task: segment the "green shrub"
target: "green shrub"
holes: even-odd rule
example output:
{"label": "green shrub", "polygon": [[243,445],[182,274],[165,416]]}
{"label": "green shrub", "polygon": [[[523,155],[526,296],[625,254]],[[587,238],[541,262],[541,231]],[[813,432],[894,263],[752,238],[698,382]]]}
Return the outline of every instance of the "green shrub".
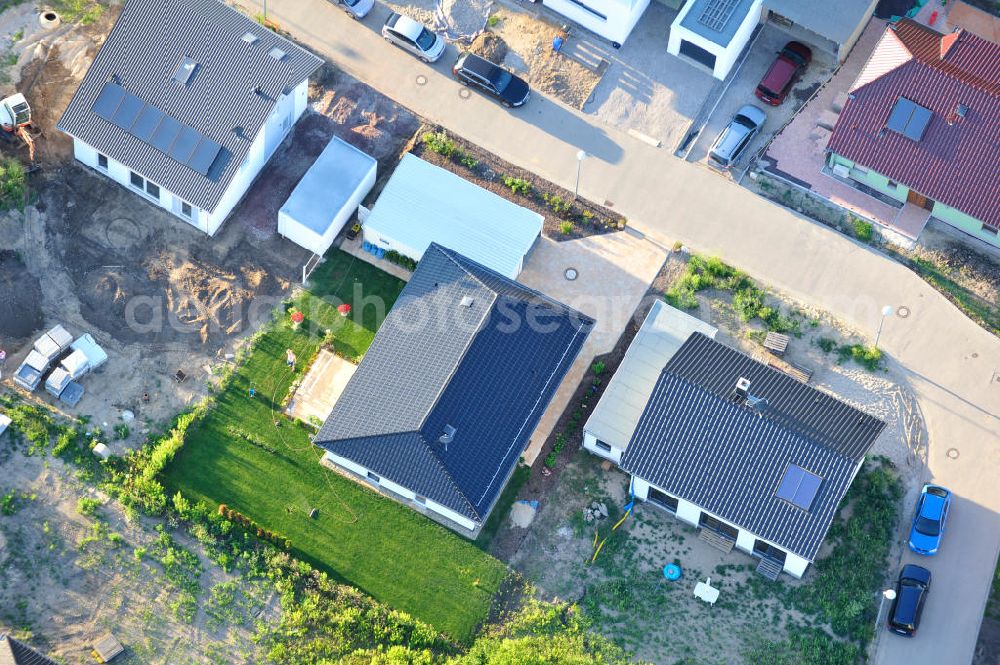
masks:
{"label": "green shrub", "polygon": [[81,497],[77,503],[77,509],[80,514],[87,517],[91,517],[95,516],[97,510],[102,504],[101,500],[85,497]]}
{"label": "green shrub", "polygon": [[556,215],[563,215],[569,212],[572,206],[572,202],[563,200],[562,198],[556,195],[545,193],[543,195],[543,199],[548,206]]}
{"label": "green shrub", "polygon": [[479,163],[477,159],[470,154],[466,153],[461,156],[459,160],[462,165],[469,169],[474,169]]}
{"label": "green shrub", "polygon": [[0,497],[0,514],[7,516],[14,515],[18,509],[18,498],[15,491],[11,490]]}
{"label": "green shrub", "polygon": [[487,27],[494,27],[501,22],[501,17],[496,14],[491,14],[487,20]]}
{"label": "green shrub", "polygon": [[556,465],[557,460],[557,456],[555,452],[550,452],[544,459],[544,466],[550,469],[554,469]]}
{"label": "green shrub", "polygon": [[510,176],[505,176],[501,179],[505,186],[509,188],[513,193],[524,196],[527,196],[531,194],[533,188],[530,182],[524,179]]}
{"label": "green shrub", "polygon": [[88,25],[93,23],[99,19],[103,13],[104,8],[100,3],[93,0],[52,0],[50,3],[51,7],[61,15],[63,22],[78,22],[84,25]]}
{"label": "green shrub", "polygon": [[123,440],[129,438],[130,430],[127,424],[123,423],[120,423],[114,426],[114,435],[117,440]]}
{"label": "green shrub", "polygon": [[830,353],[834,351],[838,346],[836,341],[830,338],[822,337],[816,340],[816,344],[820,349],[826,353]]}
{"label": "green shrub", "polygon": [[562,221],[559,225],[559,229],[561,233],[565,235],[569,235],[573,231],[574,227],[573,223],[569,221]]}
{"label": "green shrub", "polygon": [[759,316],[764,305],[764,295],[762,291],[754,287],[750,287],[736,292],[733,298],[733,307],[743,321],[750,321]]}
{"label": "green shrub", "polygon": [[592,364],[591,369],[595,376],[599,376],[605,372],[606,366],[604,362],[600,361],[597,361]]}
{"label": "green shrub", "polygon": [[423,135],[423,141],[430,150],[445,157],[451,158],[457,149],[456,143],[450,139],[445,131],[442,130],[437,132],[428,132]]}
{"label": "green shrub", "polygon": [[417,263],[415,260],[410,257],[393,250],[388,250],[385,254],[384,258],[393,264],[398,265],[412,272],[416,269]]}
{"label": "green shrub", "polygon": [[874,233],[873,225],[865,220],[852,216],[851,215],[851,220],[854,236],[858,239],[864,242],[869,242],[873,239]]}

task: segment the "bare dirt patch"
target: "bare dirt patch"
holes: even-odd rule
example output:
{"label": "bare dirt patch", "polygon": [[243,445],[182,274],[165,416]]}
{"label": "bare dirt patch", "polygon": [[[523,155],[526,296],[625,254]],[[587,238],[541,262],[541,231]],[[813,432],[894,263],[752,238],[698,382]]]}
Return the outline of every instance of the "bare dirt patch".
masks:
{"label": "bare dirt patch", "polygon": [[39,280],[30,273],[18,255],[12,250],[0,250],[0,348],[4,348],[13,343],[27,338],[43,324],[41,305],[42,295]]}
{"label": "bare dirt patch", "polygon": [[[4,440],[0,443],[1,495],[14,497],[9,511],[0,518],[0,564],[5,572],[0,578],[0,632],[10,632],[63,662],[81,664],[94,662],[89,650],[94,639],[111,630],[128,648],[117,660],[128,664],[168,662],[259,662],[263,659],[252,639],[253,619],[274,620],[274,611],[267,609],[273,591],[258,584],[240,580],[240,591],[231,607],[218,607],[219,590],[226,589],[233,578],[211,564],[193,580],[200,586],[199,603],[188,616],[182,590],[170,582],[163,564],[157,560],[157,533],[151,520],[127,521],[116,505],[80,481],[60,460],[27,456]],[[102,504],[91,517],[80,514],[80,499],[96,499]],[[200,555],[195,542],[184,534],[174,533],[175,544]]]}
{"label": "bare dirt patch", "polygon": [[558,35],[565,36],[560,26],[539,15],[531,14],[504,7],[492,15],[487,31],[498,36],[507,47],[502,64],[518,73],[524,73],[531,86],[577,109],[582,109],[601,79],[601,75],[564,54],[552,50],[553,39]]}

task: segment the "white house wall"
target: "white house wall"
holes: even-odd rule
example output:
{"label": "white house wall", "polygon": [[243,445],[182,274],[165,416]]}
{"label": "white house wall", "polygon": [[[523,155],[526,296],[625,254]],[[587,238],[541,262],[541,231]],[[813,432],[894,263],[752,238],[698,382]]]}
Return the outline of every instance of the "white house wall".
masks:
{"label": "white house wall", "polygon": [[761,21],[763,0],[756,0],[749,9],[743,21],[730,40],[728,45],[724,47],[710,40],[683,27],[681,23],[694,4],[693,2],[688,2],[674,20],[670,28],[667,52],[680,57],[680,49],[682,40],[688,41],[715,55],[716,59],[712,73],[715,78],[722,80],[727,76],[749,40],[755,28]]}
{"label": "white house wall", "polygon": [[597,447],[597,438],[592,434],[585,431],[583,444],[586,449],[593,454],[611,461],[620,466],[621,459],[623,452],[622,450],[612,446],[610,452]]}
{"label": "white house wall", "polygon": [[[181,213],[182,199],[155,182],[151,181],[160,187],[160,198],[156,199],[131,185],[130,177],[131,171],[123,164],[109,157],[107,170],[98,165],[98,150],[73,136],[74,156],[77,160],[109,178],[153,204],[157,205],[173,215],[210,235],[214,235],[235,206],[242,198],[256,177],[306,108],[308,88],[308,80],[302,82],[288,95],[283,96],[276,104],[264,126],[255,138],[245,160],[213,212],[209,213],[192,205],[192,214],[190,218]],[[287,118],[292,118],[286,127],[283,122]]]}
{"label": "white house wall", "polygon": [[[411,490],[380,476],[379,486],[383,487],[411,501],[413,506],[421,506],[442,516],[458,524],[472,532],[479,526],[464,516],[438,503],[428,499],[422,504],[415,501],[416,494]],[[327,451],[324,457],[332,463],[349,470],[363,478],[367,478],[368,469],[352,461]]]}
{"label": "white house wall", "polygon": [[[255,138],[242,165],[214,211],[208,215],[204,225],[207,233],[214,235],[231,212],[243,197],[257,176],[280,144],[288,135],[305,108],[304,100],[308,90],[308,80],[304,80],[288,95],[282,96],[275,105],[269,117]],[[284,126],[286,118],[291,120]]]}
{"label": "white house wall", "polygon": [[[734,524],[730,521],[712,513],[687,500],[678,497],[678,504],[675,516],[680,520],[696,528],[699,526],[702,512],[738,529],[736,547],[749,554],[753,553],[754,542],[758,539],[762,540],[787,553],[783,570],[794,577],[801,578],[804,574],[810,562],[780,546]],[[632,487],[636,499],[647,501],[651,484],[637,476],[633,476]],[[669,492],[656,488],[671,496]]]}
{"label": "white house wall", "polygon": [[545,6],[581,25],[591,31],[619,45],[623,43],[649,4],[649,0],[542,0]]}

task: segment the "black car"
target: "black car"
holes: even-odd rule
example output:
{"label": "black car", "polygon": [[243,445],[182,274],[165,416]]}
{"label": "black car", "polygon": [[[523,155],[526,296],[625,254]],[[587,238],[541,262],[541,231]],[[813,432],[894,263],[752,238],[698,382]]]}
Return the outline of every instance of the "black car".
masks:
{"label": "black car", "polygon": [[522,106],[527,100],[529,96],[529,87],[526,82],[502,68],[474,54],[468,52],[461,54],[452,69],[453,74],[462,82],[471,86],[476,87],[497,98],[506,106],[517,107]]}
{"label": "black car", "polygon": [[930,571],[918,565],[909,564],[904,566],[899,576],[896,587],[896,596],[891,605],[888,620],[888,629],[895,633],[907,637],[913,637],[917,630],[930,585],[931,579]]}

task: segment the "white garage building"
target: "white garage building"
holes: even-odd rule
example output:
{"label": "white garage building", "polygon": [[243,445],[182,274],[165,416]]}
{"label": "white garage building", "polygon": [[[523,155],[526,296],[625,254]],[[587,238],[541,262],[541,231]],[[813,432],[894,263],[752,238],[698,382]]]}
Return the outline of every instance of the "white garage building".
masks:
{"label": "white garage building", "polygon": [[326,252],[345,225],[356,213],[361,202],[375,184],[377,161],[372,157],[334,136],[304,175],[280,210],[278,216],[278,233],[321,257]]}
{"label": "white garage building", "polygon": [[511,279],[515,279],[523,269],[524,260],[541,232],[544,220],[540,214],[519,206],[460,177],[408,153],[403,158],[380,194],[363,226],[364,242],[382,250],[392,250],[418,261],[432,242],[445,246]]}
{"label": "white garage building", "polygon": [[685,4],[671,25],[668,43],[668,52],[686,59],[710,70],[715,78],[724,79],[737,60],[761,19],[763,0],[691,0]]}

